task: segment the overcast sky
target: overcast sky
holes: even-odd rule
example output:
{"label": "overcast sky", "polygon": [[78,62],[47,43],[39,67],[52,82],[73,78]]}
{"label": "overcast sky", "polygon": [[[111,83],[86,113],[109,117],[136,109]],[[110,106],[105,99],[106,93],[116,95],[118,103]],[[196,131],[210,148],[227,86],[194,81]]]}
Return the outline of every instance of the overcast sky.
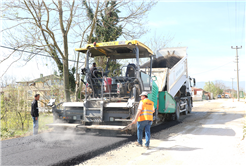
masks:
{"label": "overcast sky", "polygon": [[[207,1],[199,2],[193,2],[181,1],[177,2],[159,1],[157,5],[149,12],[148,21],[147,23],[151,31],[137,40],[144,42],[151,38],[154,34],[166,36],[173,36],[174,38],[168,46],[184,46],[188,47],[187,52],[188,55],[189,75],[196,78],[197,82],[221,80],[229,81],[233,78],[236,78],[236,65],[235,60],[236,50],[231,48],[231,46],[242,46],[242,49],[238,49],[240,74],[240,81],[245,80],[246,67],[245,42],[245,9],[246,1],[223,1],[211,2]],[[39,59],[35,58],[25,66],[21,63],[14,64],[5,75],[15,77],[18,81],[37,78],[41,73],[45,75],[52,74],[56,68],[45,65],[50,63],[51,59],[44,58],[42,64]],[[1,76],[5,68],[10,62],[0,65],[0,72]],[[70,52],[73,53],[74,48],[70,48]]]}

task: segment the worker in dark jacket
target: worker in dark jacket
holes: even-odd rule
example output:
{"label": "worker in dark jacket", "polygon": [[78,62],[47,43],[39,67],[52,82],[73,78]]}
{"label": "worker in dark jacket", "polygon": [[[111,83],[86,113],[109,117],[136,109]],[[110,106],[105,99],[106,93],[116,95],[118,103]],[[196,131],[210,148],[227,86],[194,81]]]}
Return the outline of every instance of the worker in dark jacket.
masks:
{"label": "worker in dark jacket", "polygon": [[38,120],[39,114],[38,105],[38,101],[40,97],[40,96],[39,94],[35,94],[34,98],[35,96],[35,98],[32,103],[31,108],[31,114],[33,121],[33,133],[34,135],[38,134]]}
{"label": "worker in dark jacket", "polygon": [[92,81],[92,85],[90,86],[93,86],[95,97],[96,97],[100,96],[98,95],[100,90],[100,86],[101,87],[99,83],[98,84],[98,79],[101,83],[102,81],[103,80],[99,77],[102,77],[102,73],[98,71],[97,70],[96,64],[95,61],[90,69]]}
{"label": "worker in dark jacket", "polygon": [[103,75],[102,74],[102,73],[98,71],[97,70],[96,64],[95,61],[90,69],[90,73],[91,71],[92,78],[98,78]]}

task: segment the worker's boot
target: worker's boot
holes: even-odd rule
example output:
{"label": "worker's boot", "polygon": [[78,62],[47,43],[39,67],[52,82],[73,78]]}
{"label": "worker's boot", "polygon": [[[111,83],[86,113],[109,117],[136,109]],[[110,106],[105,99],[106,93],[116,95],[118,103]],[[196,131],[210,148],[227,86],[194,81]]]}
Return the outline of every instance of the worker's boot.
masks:
{"label": "worker's boot", "polygon": [[149,149],[149,146],[145,146],[144,144],[144,148]]}
{"label": "worker's boot", "polygon": [[137,142],[133,143],[137,146],[141,146],[142,148],[142,145]]}

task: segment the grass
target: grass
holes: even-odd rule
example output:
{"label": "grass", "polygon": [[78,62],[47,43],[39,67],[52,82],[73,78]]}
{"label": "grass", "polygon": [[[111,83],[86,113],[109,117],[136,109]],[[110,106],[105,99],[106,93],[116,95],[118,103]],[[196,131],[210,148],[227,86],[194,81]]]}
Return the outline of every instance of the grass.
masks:
{"label": "grass", "polygon": [[[25,128],[24,130],[11,128],[1,128],[1,140],[3,140],[15,138],[28,136],[33,134],[33,125],[32,121],[29,121],[29,128]],[[49,131],[49,127],[45,125],[53,122],[53,117],[51,113],[40,113],[39,120],[39,128],[38,132],[40,133],[45,131]]]}

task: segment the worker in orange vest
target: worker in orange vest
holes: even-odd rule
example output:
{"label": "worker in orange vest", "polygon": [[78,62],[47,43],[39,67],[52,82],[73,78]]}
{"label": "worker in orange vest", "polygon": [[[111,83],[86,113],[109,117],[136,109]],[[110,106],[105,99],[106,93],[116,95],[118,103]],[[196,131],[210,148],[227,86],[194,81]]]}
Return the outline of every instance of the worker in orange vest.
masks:
{"label": "worker in orange vest", "polygon": [[142,146],[143,129],[144,130],[145,128],[145,137],[146,141],[145,146],[148,150],[150,142],[150,128],[152,124],[153,120],[153,114],[155,111],[154,107],[154,103],[150,100],[147,98],[148,92],[143,92],[139,95],[141,96],[141,100],[138,107],[138,111],[136,115],[134,120],[133,120],[132,124],[136,124],[137,122],[137,134],[138,140],[134,143],[138,146]]}

